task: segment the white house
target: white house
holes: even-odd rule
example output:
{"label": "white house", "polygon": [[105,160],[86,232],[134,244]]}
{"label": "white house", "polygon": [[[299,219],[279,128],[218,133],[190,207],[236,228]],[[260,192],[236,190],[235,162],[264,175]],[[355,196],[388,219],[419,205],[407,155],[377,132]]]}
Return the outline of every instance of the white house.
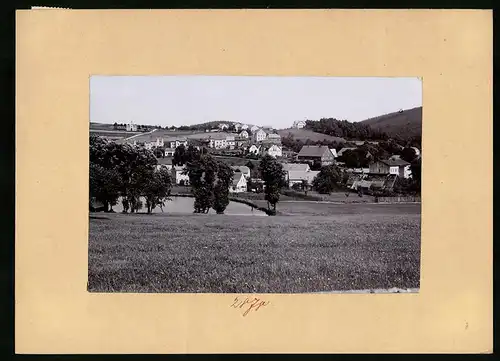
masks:
{"label": "white house", "polygon": [[182,180],[184,184],[189,184],[189,177],[187,174],[183,174],[186,168],[185,166],[175,166],[173,167],[172,168],[172,175],[175,182],[175,184],[180,184]]}
{"label": "white house", "polygon": [[266,132],[261,129],[258,129],[257,131],[253,133],[253,138],[254,142],[260,142],[266,139],[267,134],[266,133]]}
{"label": "white house", "polygon": [[260,129],[258,126],[255,125],[250,128],[250,129],[252,133],[253,133]]}
{"label": "white house", "polygon": [[251,153],[256,155],[259,154],[260,149],[261,148],[254,144],[252,145],[248,148],[248,153]]}
{"label": "white house", "polygon": [[137,131],[137,126],[135,123],[134,125],[132,121],[128,124],[126,124],[126,131],[133,131],[133,132]]}
{"label": "white house", "polygon": [[229,126],[227,125],[229,124],[221,123],[218,125],[218,128],[222,131],[226,129],[228,129]]}
{"label": "white house", "polygon": [[238,130],[241,129],[242,125],[243,124],[237,123],[233,125],[235,126],[234,127],[236,131],[240,131]]}
{"label": "white house", "polygon": [[226,143],[228,148],[229,146],[229,149],[235,149],[235,144],[236,144],[235,140],[235,136],[233,135],[227,135],[226,138]]}
{"label": "white house", "polygon": [[181,137],[178,138],[174,137],[170,137],[172,138],[167,138],[164,140],[164,144],[167,148],[171,148],[175,150],[178,147],[182,144],[185,148],[186,147],[188,146],[187,142],[188,144],[187,138]]}
{"label": "white house", "polygon": [[267,135],[267,139],[270,140],[277,141],[281,141],[281,136],[278,134],[274,133],[270,133],[268,134]]}
{"label": "white house", "polygon": [[301,129],[305,127],[306,126],[306,122],[301,120],[300,121],[296,121],[293,123],[293,127],[299,129]]}
{"label": "white house", "polygon": [[218,134],[214,134],[210,136],[209,140],[208,145],[210,148],[221,149],[226,149],[229,145],[230,149],[234,149],[235,145],[235,137],[226,133],[220,133]]}
{"label": "white house", "polygon": [[229,190],[232,193],[237,193],[246,192],[247,190],[247,180],[243,174],[241,173],[236,173],[233,179],[233,181],[232,185]]}
{"label": "white house", "polygon": [[245,166],[231,166],[234,172],[234,177],[236,177],[241,173],[247,180],[250,178],[251,172],[249,167]]}
{"label": "white house", "polygon": [[410,163],[400,159],[391,158],[387,160],[381,160],[374,162],[369,165],[369,169],[370,173],[377,174],[381,174],[386,175],[393,174],[403,178],[409,178],[411,175],[410,167]]}
{"label": "white house", "polygon": [[290,187],[297,183],[302,183],[303,180],[306,180],[309,185],[311,185],[314,179],[319,173],[319,171],[315,171],[307,170],[309,171],[297,170],[289,170],[286,175],[286,179]]}
{"label": "white house", "polygon": [[245,125],[241,125],[241,129],[244,130],[248,129],[249,127],[250,126],[243,124]]}
{"label": "white house", "polygon": [[246,130],[242,130],[239,134],[239,135],[241,138],[245,138],[248,139],[249,135],[247,131]]}
{"label": "white house", "polygon": [[152,142],[146,142],[144,145],[145,148],[149,150],[153,149],[155,147],[163,147],[164,145],[164,139],[162,138],[157,138],[156,141]]}
{"label": "white house", "polygon": [[261,151],[263,154],[263,155],[267,154],[275,158],[278,157],[282,157],[282,147],[278,145],[274,144],[272,145],[268,145],[264,147],[261,147]]}

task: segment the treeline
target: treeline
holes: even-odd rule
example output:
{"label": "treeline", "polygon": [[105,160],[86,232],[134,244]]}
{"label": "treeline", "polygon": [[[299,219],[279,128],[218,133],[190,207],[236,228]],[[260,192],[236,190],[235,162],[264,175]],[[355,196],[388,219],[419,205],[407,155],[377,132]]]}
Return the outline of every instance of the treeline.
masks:
{"label": "treeline", "polygon": [[158,206],[162,207],[170,194],[172,183],[169,172],[165,169],[156,170],[157,162],[156,158],[151,151],[134,147],[128,144],[119,144],[105,140],[100,137],[90,134],[89,202],[91,210],[95,201],[102,203],[105,212],[111,211],[113,206],[117,204],[119,198],[121,197],[124,212],[136,212],[143,208],[141,197],[145,198],[148,214]]}
{"label": "treeline", "polygon": [[388,135],[382,131],[376,130],[365,124],[358,122],[350,122],[346,120],[338,120],[334,118],[323,118],[318,121],[310,120],[306,120],[306,124],[305,128],[315,132],[348,139],[369,140],[385,140],[389,139]]}

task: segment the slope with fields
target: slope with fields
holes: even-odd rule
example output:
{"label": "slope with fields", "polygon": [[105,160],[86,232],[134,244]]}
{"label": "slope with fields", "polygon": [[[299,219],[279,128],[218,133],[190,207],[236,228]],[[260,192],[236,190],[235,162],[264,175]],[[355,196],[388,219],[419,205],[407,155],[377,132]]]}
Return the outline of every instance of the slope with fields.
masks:
{"label": "slope with fields", "polygon": [[417,136],[421,136],[422,132],[422,107],[417,107],[399,112],[391,113],[376,117],[364,120],[362,123],[366,124],[373,128],[384,132],[388,135],[392,137],[398,136],[405,139],[406,138]]}
{"label": "slope with fields", "polygon": [[324,141],[324,140],[332,142],[334,141],[338,143],[345,142],[344,138],[337,137],[315,132],[311,130],[305,129],[301,129],[292,128],[279,130],[276,132],[283,138],[287,137],[290,134],[296,139],[303,141],[309,140],[314,141]]}

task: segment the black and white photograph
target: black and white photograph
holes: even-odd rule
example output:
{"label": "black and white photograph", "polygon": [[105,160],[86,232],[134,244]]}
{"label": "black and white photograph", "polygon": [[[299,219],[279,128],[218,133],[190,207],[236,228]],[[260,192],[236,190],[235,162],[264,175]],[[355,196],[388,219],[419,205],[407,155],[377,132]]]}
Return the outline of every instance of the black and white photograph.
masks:
{"label": "black and white photograph", "polygon": [[102,293],[370,293],[418,293],[420,288],[421,242],[422,88],[422,79],[414,77],[207,76],[94,76],[90,77],[88,291]]}

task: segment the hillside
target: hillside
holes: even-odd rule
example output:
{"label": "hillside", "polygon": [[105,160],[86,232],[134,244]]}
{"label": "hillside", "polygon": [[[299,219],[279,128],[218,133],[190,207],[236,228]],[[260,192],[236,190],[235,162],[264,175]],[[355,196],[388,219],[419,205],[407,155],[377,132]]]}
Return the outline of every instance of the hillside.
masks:
{"label": "hillside", "polygon": [[337,137],[324,134],[315,132],[307,129],[301,129],[291,128],[289,129],[278,130],[277,133],[283,138],[287,137],[289,134],[293,134],[294,139],[304,141],[308,140],[315,141],[321,141],[325,140],[330,142],[334,142],[341,143],[346,141],[342,138]]}
{"label": "hillside", "polygon": [[375,129],[383,132],[392,137],[398,136],[404,139],[416,136],[421,136],[422,132],[422,106],[410,109],[400,112],[396,112],[364,120],[360,123],[366,124]]}

